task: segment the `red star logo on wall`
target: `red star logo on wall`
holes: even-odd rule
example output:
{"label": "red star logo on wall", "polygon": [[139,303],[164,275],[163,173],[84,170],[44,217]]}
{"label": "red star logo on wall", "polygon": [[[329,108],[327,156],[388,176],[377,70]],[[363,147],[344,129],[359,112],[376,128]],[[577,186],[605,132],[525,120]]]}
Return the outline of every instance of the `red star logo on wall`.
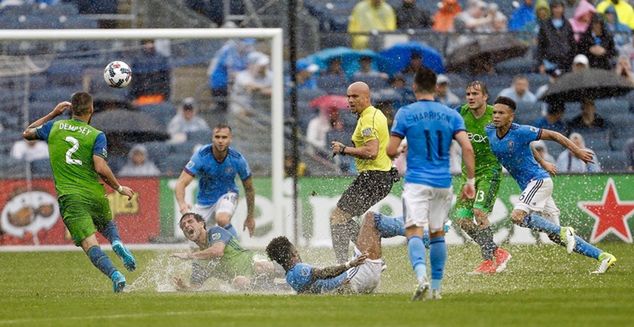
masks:
{"label": "red star logo on wall", "polygon": [[618,196],[617,190],[615,186],[612,178],[610,178],[607,184],[601,202],[579,202],[578,207],[595,219],[595,223],[592,232],[590,240],[593,243],[599,242],[609,234],[613,233],[627,243],[632,243],[632,235],[629,227],[627,221],[634,212],[634,201],[621,201]]}

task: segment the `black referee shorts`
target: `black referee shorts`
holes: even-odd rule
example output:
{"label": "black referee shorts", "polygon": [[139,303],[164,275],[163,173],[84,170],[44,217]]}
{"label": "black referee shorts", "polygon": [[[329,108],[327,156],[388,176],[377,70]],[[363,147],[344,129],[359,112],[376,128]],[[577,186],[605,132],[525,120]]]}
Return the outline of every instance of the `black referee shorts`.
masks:
{"label": "black referee shorts", "polygon": [[343,211],[353,216],[359,216],[365,213],[371,207],[387,196],[390,192],[393,184],[400,179],[395,167],[389,171],[367,171],[361,172],[343,194],[337,203],[337,207]]}

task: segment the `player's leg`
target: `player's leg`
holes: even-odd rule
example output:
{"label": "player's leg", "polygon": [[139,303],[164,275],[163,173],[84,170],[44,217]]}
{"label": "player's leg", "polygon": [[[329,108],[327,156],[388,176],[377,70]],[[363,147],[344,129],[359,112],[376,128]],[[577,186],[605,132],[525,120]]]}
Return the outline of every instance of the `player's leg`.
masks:
{"label": "player's leg", "polygon": [[381,251],[381,237],[379,232],[375,225],[374,214],[369,211],[365,216],[360,229],[357,239],[356,246],[359,251],[368,255],[368,259],[372,260],[376,260],[381,259],[382,254]]}
{"label": "player's leg", "polygon": [[344,192],[338,202],[330,217],[331,237],[336,260],[339,264],[348,261],[349,246],[349,242],[357,237],[360,228],[357,222],[352,219],[353,216],[363,214],[363,208],[364,204],[361,198],[368,192],[364,187],[363,182],[368,179],[366,172],[360,174]]}
{"label": "player's leg", "polygon": [[237,238],[237,231],[231,222],[232,217],[237,207],[238,196],[235,192],[230,192],[223,195],[217,202],[214,206],[214,217],[216,222],[218,226],[222,227],[228,231]]}
{"label": "player's leg", "polygon": [[453,195],[451,188],[442,189],[435,187],[432,200],[430,204],[429,217],[430,249],[431,279],[431,284],[432,298],[440,299],[442,283],[447,256],[447,248],[444,236],[445,235],[444,226],[448,219],[448,215],[451,208],[451,203]]}
{"label": "player's leg", "polygon": [[426,267],[426,252],[423,240],[424,227],[428,224],[429,218],[430,202],[432,198],[432,188],[417,184],[405,183],[402,196],[403,200],[403,210],[405,217],[405,235],[407,239],[408,256],[416,277],[418,284],[411,300],[420,300],[424,298],[429,290],[429,285]]}
{"label": "player's leg", "polygon": [[106,198],[104,198],[94,202],[91,207],[92,210],[91,215],[92,215],[94,224],[99,232],[112,244],[112,249],[122,261],[125,267],[129,271],[134,271],[136,268],[136,260],[132,254],[124,245],[121,240],[116,224],[112,219],[112,215],[109,204]]}
{"label": "player's leg", "polygon": [[393,217],[387,216],[377,212],[367,212],[364,219],[373,219],[375,228],[377,229],[379,233],[381,238],[389,238],[397,236],[405,236],[405,220],[404,216],[399,216]]}
{"label": "player's leg", "polygon": [[101,249],[94,233],[81,241],[81,246],[95,267],[99,269],[100,271],[111,279],[113,283],[113,291],[116,293],[121,292],[124,288],[126,284],[126,280],[123,274],[122,274],[115,268],[110,259]]}

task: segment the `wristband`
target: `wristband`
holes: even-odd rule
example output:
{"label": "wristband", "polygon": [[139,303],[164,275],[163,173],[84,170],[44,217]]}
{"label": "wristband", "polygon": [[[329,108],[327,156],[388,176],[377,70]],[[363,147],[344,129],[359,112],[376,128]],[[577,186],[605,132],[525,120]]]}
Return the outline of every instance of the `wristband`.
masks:
{"label": "wristband", "polygon": [[345,151],[346,146],[344,145],[339,152],[340,154],[345,155],[344,151]]}
{"label": "wristband", "polygon": [[468,178],[466,183],[470,185],[475,185],[475,178]]}
{"label": "wristband", "polygon": [[349,261],[345,263],[345,267],[346,269],[350,269],[351,267],[351,265]]}
{"label": "wristband", "polygon": [[122,185],[119,185],[118,189],[117,187],[117,192],[120,193],[124,192],[123,191],[123,189]]}

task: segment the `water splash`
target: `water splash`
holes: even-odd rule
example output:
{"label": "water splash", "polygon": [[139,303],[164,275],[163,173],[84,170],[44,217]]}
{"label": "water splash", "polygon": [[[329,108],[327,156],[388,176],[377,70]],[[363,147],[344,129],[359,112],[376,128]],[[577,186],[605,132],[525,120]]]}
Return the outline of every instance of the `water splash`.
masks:
{"label": "water splash", "polygon": [[141,275],[135,279],[133,283],[126,287],[126,292],[132,292],[144,290],[146,291],[167,292],[175,292],[176,290],[171,278],[178,276],[180,277],[187,276],[191,269],[191,263],[185,261],[170,257],[170,253],[164,252],[159,252],[157,256],[149,261]]}

